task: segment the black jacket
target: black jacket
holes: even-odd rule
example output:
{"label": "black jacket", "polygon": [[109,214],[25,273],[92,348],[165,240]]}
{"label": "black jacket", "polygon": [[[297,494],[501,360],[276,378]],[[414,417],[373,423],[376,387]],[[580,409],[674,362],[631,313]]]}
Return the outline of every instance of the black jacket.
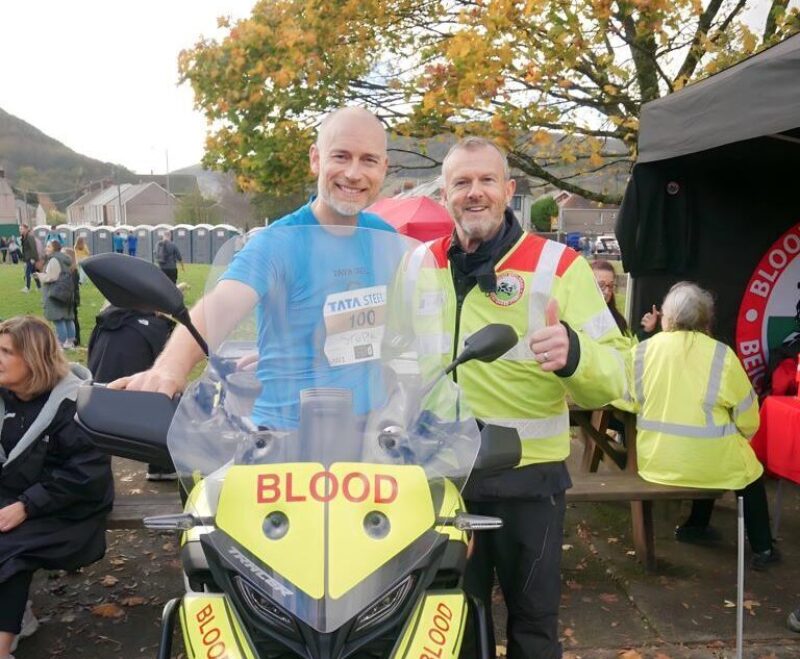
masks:
{"label": "black jacket", "polygon": [[[0,474],[0,507],[21,499],[25,503],[28,519],[52,514],[66,519],[79,520],[111,509],[113,499],[113,481],[110,468],[110,458],[94,447],[89,438],[75,423],[75,402],[69,399],[62,401],[54,418],[37,440],[15,459],[4,465]],[[4,389],[0,389],[5,406],[6,417],[2,429],[2,444],[8,454],[41,409],[47,394],[31,401],[23,402]]]}
{"label": "black jacket", "polygon": [[111,306],[100,313],[96,318],[96,324],[88,342],[88,367],[96,382],[109,382],[150,368],[164,346],[173,328],[173,323],[157,315],[122,309]]}
{"label": "black jacket", "polygon": [[[0,388],[0,393],[5,409],[0,439],[3,449],[3,464],[0,470],[0,507],[20,501],[25,505],[27,517],[20,525],[0,535],[0,584],[21,571],[33,571],[39,568],[72,570],[100,559],[105,553],[105,518],[113,503],[113,481],[109,458],[94,447],[89,438],[76,424],[74,395],[77,382],[73,379],[70,392],[59,401],[58,397],[53,398],[53,416],[41,416],[50,394],[46,394],[30,401],[21,401],[8,391]],[[33,426],[40,423],[42,427],[38,430]]]}

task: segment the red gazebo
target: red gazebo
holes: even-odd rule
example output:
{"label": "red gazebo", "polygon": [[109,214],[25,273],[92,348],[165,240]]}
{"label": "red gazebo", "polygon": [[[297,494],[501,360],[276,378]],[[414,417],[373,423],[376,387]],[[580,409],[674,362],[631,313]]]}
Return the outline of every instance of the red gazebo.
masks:
{"label": "red gazebo", "polygon": [[372,205],[367,210],[378,215],[395,227],[399,233],[407,235],[420,241],[429,241],[451,233],[455,224],[445,207],[428,197],[419,196],[415,197],[399,198],[394,197],[381,199]]}

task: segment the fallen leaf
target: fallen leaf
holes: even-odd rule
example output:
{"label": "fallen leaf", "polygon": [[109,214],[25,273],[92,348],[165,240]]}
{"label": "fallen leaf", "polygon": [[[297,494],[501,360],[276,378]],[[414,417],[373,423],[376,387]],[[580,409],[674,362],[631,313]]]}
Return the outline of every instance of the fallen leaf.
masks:
{"label": "fallen leaf", "polygon": [[684,609],[688,610],[690,607],[688,603],[682,602],[681,601],[681,605]]}
{"label": "fallen leaf", "polygon": [[562,547],[562,551],[567,551],[573,549],[573,545],[569,544],[563,544]]}
{"label": "fallen leaf", "polygon": [[736,607],[736,603],[726,599],[723,604],[724,608],[734,608]]}
{"label": "fallen leaf", "polygon": [[636,552],[633,550],[628,550],[630,551],[626,551],[626,555],[629,556],[636,556]]}
{"label": "fallen leaf", "polygon": [[108,587],[112,587],[118,583],[119,579],[111,575],[105,575],[100,582],[102,586]]}
{"label": "fallen leaf", "polygon": [[112,603],[98,604],[90,610],[92,614],[98,617],[116,619],[124,616],[125,614],[124,610],[116,604]]}
{"label": "fallen leaf", "polygon": [[611,593],[603,593],[599,595],[599,599],[605,603],[610,604],[617,603],[619,600],[618,595]]}
{"label": "fallen leaf", "polygon": [[622,659],[643,659],[642,655],[636,650],[631,649],[629,650],[620,650],[617,655]]}
{"label": "fallen leaf", "polygon": [[607,543],[610,544],[615,544],[619,542],[619,539],[615,537],[611,537],[607,538]]}
{"label": "fallen leaf", "polygon": [[574,630],[568,627],[563,630],[563,635],[566,637],[572,637],[574,634]]}
{"label": "fallen leaf", "polygon": [[139,606],[146,603],[146,598],[139,596],[131,596],[120,599],[120,603],[124,606],[132,607]]}
{"label": "fallen leaf", "polygon": [[670,655],[668,655],[662,652],[657,652],[655,656],[654,655],[654,659],[671,659]]}

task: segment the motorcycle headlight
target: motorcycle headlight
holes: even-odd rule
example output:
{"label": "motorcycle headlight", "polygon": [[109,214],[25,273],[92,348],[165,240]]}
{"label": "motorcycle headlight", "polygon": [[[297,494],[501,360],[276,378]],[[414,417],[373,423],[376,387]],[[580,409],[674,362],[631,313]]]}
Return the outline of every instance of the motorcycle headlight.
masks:
{"label": "motorcycle headlight", "polygon": [[376,625],[390,617],[394,613],[402,606],[412,591],[415,581],[415,575],[410,575],[388,591],[357,618],[356,623],[353,629],[353,633],[358,633]]}
{"label": "motorcycle headlight", "polygon": [[237,575],[233,577],[233,581],[238,591],[251,610],[266,622],[274,626],[290,631],[294,631],[294,627],[291,616],[273,602],[245,579]]}

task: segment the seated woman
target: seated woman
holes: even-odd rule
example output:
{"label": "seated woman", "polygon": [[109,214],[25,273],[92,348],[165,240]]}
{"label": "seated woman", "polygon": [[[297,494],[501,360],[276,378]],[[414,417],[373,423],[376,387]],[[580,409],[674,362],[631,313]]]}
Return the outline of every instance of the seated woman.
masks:
{"label": "seated woman", "polygon": [[[744,514],[747,534],[753,554],[751,564],[754,569],[763,569],[779,559],[773,547],[762,468],[748,442],[759,426],[757,399],[741,363],[731,348],[709,337],[714,308],[712,295],[693,283],[681,282],[671,288],[662,305],[662,332],[632,348],[634,395],[637,412],[637,446],[639,475],[646,480],[661,484],[735,491],[744,498]],[[690,517],[675,530],[677,539],[686,541],[701,540],[709,535],[708,527],[713,508],[713,498],[693,501]]]}
{"label": "seated woman", "polygon": [[76,389],[90,375],[85,368],[67,363],[52,331],[45,321],[31,316],[11,318],[0,324],[0,601],[0,659],[7,659],[14,648],[25,617],[24,636],[33,633],[36,624],[27,601],[32,575],[39,568],[73,570],[102,558],[105,552],[105,517],[113,503],[113,483],[109,458],[94,448],[88,437],[74,422]]}
{"label": "seated woman", "polygon": [[640,322],[640,329],[635,334],[616,305],[615,295],[616,272],[611,262],[604,260],[594,260],[591,265],[596,282],[612,316],[622,334],[633,341],[649,338],[657,329],[660,312],[658,312],[654,304],[652,310],[644,314]]}

